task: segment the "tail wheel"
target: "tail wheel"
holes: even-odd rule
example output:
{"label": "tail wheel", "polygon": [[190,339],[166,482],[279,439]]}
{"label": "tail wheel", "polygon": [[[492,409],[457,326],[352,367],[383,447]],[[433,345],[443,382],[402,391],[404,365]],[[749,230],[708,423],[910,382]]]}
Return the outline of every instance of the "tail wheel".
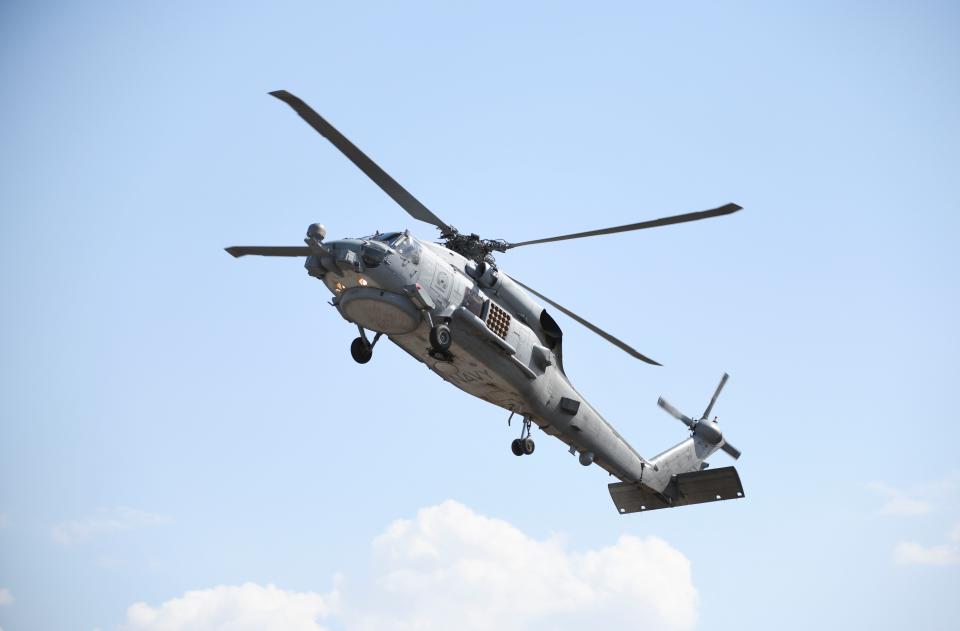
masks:
{"label": "tail wheel", "polygon": [[511,450],[515,456],[520,456],[524,455],[524,448],[521,439],[514,439],[511,444]]}
{"label": "tail wheel", "polygon": [[527,437],[521,441],[522,445],[523,454],[530,455],[534,453],[535,448],[535,444],[532,438]]}

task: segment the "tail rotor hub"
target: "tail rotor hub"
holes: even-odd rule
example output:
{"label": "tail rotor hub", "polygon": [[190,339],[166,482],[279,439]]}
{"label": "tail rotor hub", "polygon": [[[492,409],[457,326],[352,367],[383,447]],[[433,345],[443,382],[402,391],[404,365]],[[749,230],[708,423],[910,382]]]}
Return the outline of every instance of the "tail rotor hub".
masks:
{"label": "tail rotor hub", "polygon": [[709,416],[715,404],[720,393],[729,377],[725,372],[706,409],[701,417],[696,420],[683,414],[673,406],[661,397],[658,401],[658,405],[670,415],[684,423],[690,430],[692,435],[709,444],[718,446],[736,460],[742,453],[726,441],[716,421],[710,421]]}

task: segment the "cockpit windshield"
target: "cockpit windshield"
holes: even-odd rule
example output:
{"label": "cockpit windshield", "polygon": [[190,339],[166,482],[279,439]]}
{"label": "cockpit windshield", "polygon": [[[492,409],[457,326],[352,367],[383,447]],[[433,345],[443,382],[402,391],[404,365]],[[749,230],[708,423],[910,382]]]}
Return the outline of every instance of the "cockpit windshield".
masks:
{"label": "cockpit windshield", "polygon": [[373,236],[369,237],[369,239],[383,242],[388,244],[392,246],[392,242],[399,236],[404,234],[400,232],[387,232],[385,233],[379,233]]}
{"label": "cockpit windshield", "polygon": [[381,233],[365,238],[368,240],[382,242],[394,250],[403,257],[409,259],[415,263],[419,263],[421,247],[415,239],[405,232],[395,232],[389,232]]}

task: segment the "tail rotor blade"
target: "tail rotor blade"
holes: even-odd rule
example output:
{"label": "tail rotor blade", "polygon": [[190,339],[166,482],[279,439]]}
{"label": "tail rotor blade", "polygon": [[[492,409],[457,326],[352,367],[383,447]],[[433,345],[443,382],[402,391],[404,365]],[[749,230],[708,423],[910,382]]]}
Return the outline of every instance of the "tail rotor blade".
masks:
{"label": "tail rotor blade", "polygon": [[709,416],[720,393],[723,388],[729,377],[728,373],[724,373],[717,388],[716,389],[711,399],[709,404],[703,414],[702,419],[707,419]]}
{"label": "tail rotor blade", "polygon": [[661,397],[658,400],[658,405],[669,414],[682,422],[692,430],[696,424],[696,421],[686,416]]}
{"label": "tail rotor blade", "polygon": [[736,460],[740,457],[741,453],[740,451],[728,443],[724,442],[724,443],[721,447],[722,450]]}

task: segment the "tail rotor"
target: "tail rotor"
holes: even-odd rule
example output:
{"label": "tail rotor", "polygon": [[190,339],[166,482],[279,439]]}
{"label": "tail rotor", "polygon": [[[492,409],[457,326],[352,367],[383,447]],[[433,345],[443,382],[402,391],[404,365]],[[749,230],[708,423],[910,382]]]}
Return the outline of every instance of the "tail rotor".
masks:
{"label": "tail rotor", "polygon": [[696,420],[683,414],[661,396],[658,400],[658,405],[669,414],[686,425],[691,431],[691,435],[695,436],[708,443],[716,446],[735,459],[740,458],[741,452],[725,440],[717,422],[708,419],[719,396],[729,377],[728,373],[724,373],[710,401],[701,418]]}

